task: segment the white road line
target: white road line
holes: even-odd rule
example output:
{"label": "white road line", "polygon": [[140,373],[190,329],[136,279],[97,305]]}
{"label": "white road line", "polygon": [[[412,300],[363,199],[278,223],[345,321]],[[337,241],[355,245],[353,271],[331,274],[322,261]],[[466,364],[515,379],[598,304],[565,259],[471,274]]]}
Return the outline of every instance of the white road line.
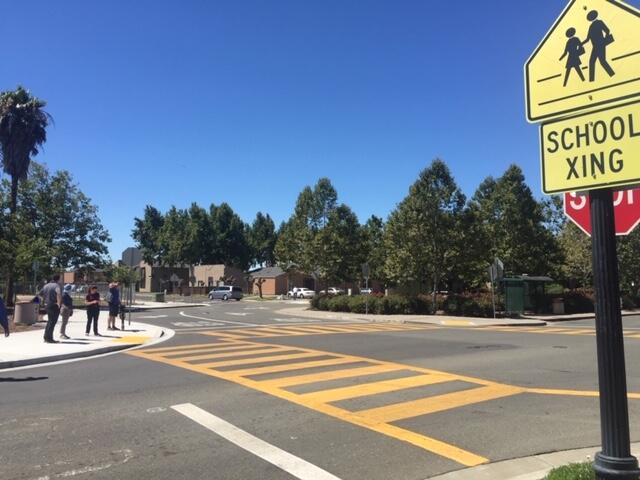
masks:
{"label": "white road line", "polygon": [[274,465],[286,472],[301,480],[340,480],[339,478],[302,459],[276,447],[246,432],[216,416],[192,404],[173,405],[171,408],[245,450]]}
{"label": "white road line", "polygon": [[184,317],[192,318],[200,320],[202,320],[218,322],[229,324],[233,324],[247,326],[259,326],[258,324],[243,322],[230,321],[226,320],[214,319],[185,314],[182,310],[179,314]]}
{"label": "white road line", "polygon": [[243,312],[222,312],[227,315],[240,316],[245,316],[250,315],[253,313]]}
{"label": "white road line", "polygon": [[169,315],[148,315],[144,316],[138,316],[135,318],[140,319],[151,319],[164,318],[168,316]]}

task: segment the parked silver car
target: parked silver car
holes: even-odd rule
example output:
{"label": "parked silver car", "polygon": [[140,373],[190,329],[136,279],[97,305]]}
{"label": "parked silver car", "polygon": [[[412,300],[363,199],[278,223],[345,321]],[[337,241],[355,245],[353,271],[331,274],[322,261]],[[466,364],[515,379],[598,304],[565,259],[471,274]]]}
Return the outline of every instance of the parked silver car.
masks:
{"label": "parked silver car", "polygon": [[229,286],[219,286],[214,288],[209,292],[208,296],[210,300],[219,299],[226,301],[226,300],[233,299],[240,301],[243,297],[243,293],[241,287]]}

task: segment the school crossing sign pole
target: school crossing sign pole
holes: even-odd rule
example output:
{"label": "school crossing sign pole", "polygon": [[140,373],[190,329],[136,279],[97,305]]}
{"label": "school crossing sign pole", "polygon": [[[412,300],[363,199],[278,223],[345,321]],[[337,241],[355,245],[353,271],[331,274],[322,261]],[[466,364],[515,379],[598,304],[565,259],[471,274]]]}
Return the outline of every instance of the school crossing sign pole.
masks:
{"label": "school crossing sign pole", "polygon": [[617,0],[571,0],[537,47],[525,65],[526,103],[527,120],[540,123],[542,188],[545,193],[579,192],[588,195],[592,242],[592,259],[596,300],[596,327],[602,450],[595,455],[594,468],[598,479],[638,479],[640,475],[637,459],[631,455],[623,335],[619,299],[619,286],[613,189],[640,184],[640,11],[628,4]]}

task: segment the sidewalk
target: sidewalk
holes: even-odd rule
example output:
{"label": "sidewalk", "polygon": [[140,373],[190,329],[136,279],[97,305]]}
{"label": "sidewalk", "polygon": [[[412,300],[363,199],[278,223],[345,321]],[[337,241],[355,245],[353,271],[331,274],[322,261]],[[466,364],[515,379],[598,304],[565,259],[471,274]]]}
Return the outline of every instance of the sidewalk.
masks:
{"label": "sidewalk", "polygon": [[[70,359],[87,357],[126,349],[134,346],[168,340],[175,334],[172,330],[138,322],[125,323],[125,331],[112,331],[106,329],[107,318],[102,314],[99,321],[99,332],[103,336],[85,335],[86,318],[83,311],[79,310],[69,321],[67,328],[67,335],[72,338],[68,340],[60,340],[60,320],[56,326],[54,338],[61,341],[56,344],[48,344],[43,341],[44,328],[22,332],[13,333],[8,337],[0,336],[0,370],[4,369]],[[116,325],[121,326],[119,318]],[[40,321],[38,325],[45,325]]]}
{"label": "sidewalk", "polygon": [[440,325],[445,326],[468,327],[505,326],[544,326],[547,322],[537,319],[518,319],[500,318],[496,319],[488,318],[464,317],[459,317],[436,315],[371,315],[337,312],[333,312],[309,310],[307,304],[296,307],[291,307],[278,310],[277,314],[326,320],[357,321],[385,322],[394,323],[419,323]]}
{"label": "sidewalk", "polygon": [[[545,476],[551,469],[571,463],[578,463],[593,460],[595,453],[601,450],[601,446],[543,454],[487,464],[461,470],[429,478],[428,480],[543,480]],[[637,457],[640,453],[640,442],[631,444],[632,454]]]}

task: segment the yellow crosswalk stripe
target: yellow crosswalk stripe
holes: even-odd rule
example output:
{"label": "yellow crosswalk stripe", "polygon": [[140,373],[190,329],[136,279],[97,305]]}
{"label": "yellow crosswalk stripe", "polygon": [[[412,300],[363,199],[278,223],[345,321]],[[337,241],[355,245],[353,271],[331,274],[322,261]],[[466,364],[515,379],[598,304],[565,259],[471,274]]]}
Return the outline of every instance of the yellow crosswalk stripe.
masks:
{"label": "yellow crosswalk stripe", "polygon": [[[280,331],[293,332],[294,335],[305,335],[311,333],[328,333],[324,328],[326,327],[319,328],[321,327],[293,327],[289,326],[284,329],[278,330]],[[272,329],[275,330],[277,329]]]}
{"label": "yellow crosswalk stripe", "polygon": [[301,385],[333,380],[357,377],[394,371],[400,371],[404,368],[393,365],[384,365],[378,365],[343,369],[304,375],[298,375],[262,381],[264,385],[280,388]]}
{"label": "yellow crosswalk stripe", "polygon": [[307,399],[313,403],[327,403],[354,398],[382,393],[386,393],[409,388],[429,385],[451,381],[451,377],[447,375],[416,375],[413,376],[361,384],[345,387],[309,393],[301,395],[302,399]]}
{"label": "yellow crosswalk stripe", "polygon": [[232,337],[250,337],[271,336],[266,333],[262,333],[254,329],[234,329],[232,330],[228,330],[223,332],[219,331],[209,332],[206,334],[214,336],[219,336],[217,335]]}
{"label": "yellow crosswalk stripe", "polygon": [[[588,334],[593,332],[593,330],[587,329],[572,329],[565,332],[564,333],[564,334],[571,335],[583,335]],[[558,332],[553,332],[556,333]]]}
{"label": "yellow crosswalk stripe", "polygon": [[175,357],[178,355],[201,353],[206,353],[232,352],[238,350],[246,350],[251,349],[264,348],[263,344],[255,346],[253,345],[248,346],[245,344],[230,343],[223,346],[212,346],[206,349],[205,347],[186,351],[184,350],[177,352],[178,351],[166,352],[159,352],[160,355],[167,357]]}
{"label": "yellow crosswalk stripe", "polygon": [[348,357],[346,358],[335,358],[331,359],[290,364],[251,368],[239,370],[233,370],[224,372],[237,377],[243,376],[244,377],[270,373],[274,373],[311,368],[351,363],[358,362]]}
{"label": "yellow crosswalk stripe", "polygon": [[[301,353],[296,353],[247,358],[227,360],[215,362],[198,364],[206,368],[214,368],[230,366],[234,366],[254,364],[267,363],[276,361],[289,360],[304,358],[311,358],[320,356],[314,353],[303,352]],[[290,365],[288,364],[284,366]]]}
{"label": "yellow crosswalk stripe", "polygon": [[[178,358],[182,361],[194,361],[219,358],[226,358],[243,356],[290,351],[291,348],[277,346],[273,347],[258,349],[249,349],[246,347],[240,350],[229,351],[218,353],[219,352],[185,356]],[[188,352],[192,354],[196,352]]]}
{"label": "yellow crosswalk stripe", "polygon": [[178,346],[158,348],[148,349],[143,350],[147,353],[157,353],[174,351],[178,352],[188,350],[195,348],[208,348],[225,347],[231,344],[227,341],[222,342],[201,344],[195,344]]}
{"label": "yellow crosswalk stripe", "polygon": [[524,391],[516,387],[504,385],[490,385],[446,394],[409,401],[359,411],[355,414],[377,421],[386,423],[451,409],[521,393]]}

